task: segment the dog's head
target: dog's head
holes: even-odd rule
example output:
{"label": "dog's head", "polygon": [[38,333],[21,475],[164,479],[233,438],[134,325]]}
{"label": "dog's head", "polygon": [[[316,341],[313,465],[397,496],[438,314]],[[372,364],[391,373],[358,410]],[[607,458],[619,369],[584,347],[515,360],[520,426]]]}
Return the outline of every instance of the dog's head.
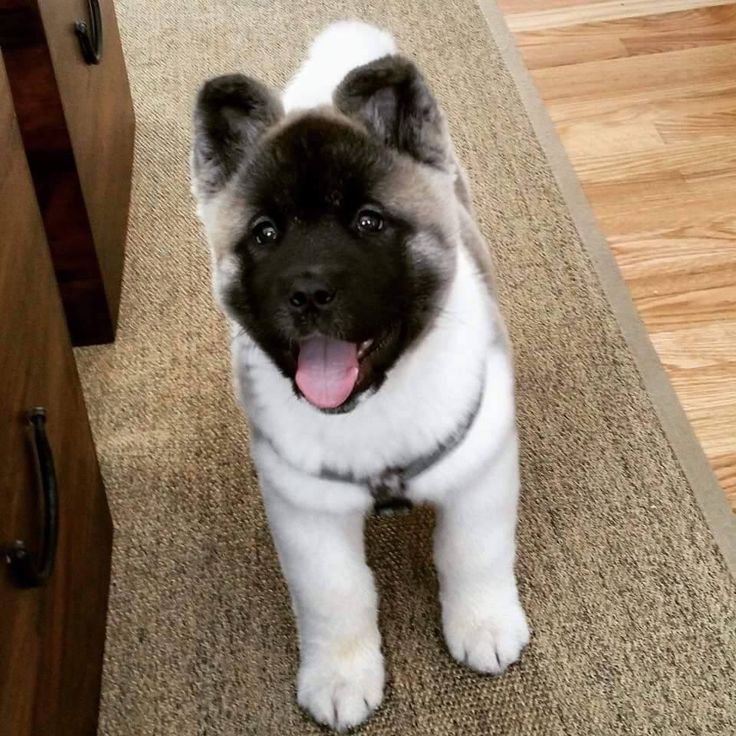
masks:
{"label": "dog's head", "polygon": [[457,226],[451,152],[442,114],[414,65],[400,56],[389,56],[352,71],[335,91],[333,107],[284,116],[279,98],[258,82],[237,74],[207,81],[199,95],[194,116],[195,135],[192,157],[193,186],[212,251],[216,295],[225,312],[251,336],[311,403],[324,410],[348,410],[361,393],[379,388],[387,372],[430,324],[443,300],[454,270]]}

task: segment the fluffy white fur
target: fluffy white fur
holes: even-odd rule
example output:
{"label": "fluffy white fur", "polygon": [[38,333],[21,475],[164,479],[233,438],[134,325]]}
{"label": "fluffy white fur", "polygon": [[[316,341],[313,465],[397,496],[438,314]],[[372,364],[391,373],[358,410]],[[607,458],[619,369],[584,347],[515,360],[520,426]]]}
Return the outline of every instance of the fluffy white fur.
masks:
{"label": "fluffy white fur", "polygon": [[[318,720],[340,731],[361,723],[381,701],[384,673],[377,619],[377,596],[363,550],[363,517],[373,504],[365,488],[314,477],[322,466],[367,475],[424,455],[453,431],[472,408],[482,386],[482,407],[463,443],[411,483],[408,496],[415,502],[433,502],[439,511],[434,553],[440,580],[444,632],[451,655],[478,671],[499,674],[518,657],[529,636],[514,577],[516,511],[519,482],[511,362],[501,320],[484,280],[458,234],[456,275],[435,326],[393,367],[382,387],[347,414],[325,415],[294,395],[291,385],[250,338],[234,329],[233,354],[236,388],[246,412],[268,441],[254,437],[252,448],[277,549],[290,589],[300,637],[301,661],[298,677],[298,702]],[[350,69],[396,50],[390,35],[364,24],[350,22],[333,25],[317,37],[306,62],[283,93],[288,110],[331,103],[332,90]]]}
{"label": "fluffy white fur", "polygon": [[355,21],[341,21],[331,25],[321,32],[312,44],[306,60],[283,91],[282,100],[285,112],[331,104],[333,91],[349,71],[379,58],[396,52],[396,44],[391,35],[370,25]]}

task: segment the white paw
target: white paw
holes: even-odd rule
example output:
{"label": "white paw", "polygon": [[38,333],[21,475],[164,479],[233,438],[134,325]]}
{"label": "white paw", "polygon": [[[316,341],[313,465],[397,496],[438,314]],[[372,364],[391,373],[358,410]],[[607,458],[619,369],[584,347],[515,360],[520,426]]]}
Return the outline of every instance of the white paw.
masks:
{"label": "white paw", "polygon": [[445,638],[449,651],[456,660],[479,672],[500,675],[512,664],[518,661],[522,651],[529,641],[530,635],[524,612],[517,600],[502,606],[489,606],[482,613],[457,608],[444,612],[443,619]]}
{"label": "white paw", "polygon": [[381,703],[384,684],[383,658],[378,645],[352,642],[342,644],[327,652],[322,652],[305,657],[300,667],[297,680],[297,697],[299,705],[308,711],[315,720],[336,730],[342,732],[362,723]]}

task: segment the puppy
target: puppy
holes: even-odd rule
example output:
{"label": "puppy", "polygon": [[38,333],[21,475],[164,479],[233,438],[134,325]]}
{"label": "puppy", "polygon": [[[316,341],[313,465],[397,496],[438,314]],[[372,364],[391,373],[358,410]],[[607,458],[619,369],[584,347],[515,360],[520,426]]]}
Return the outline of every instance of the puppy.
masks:
{"label": "puppy", "polygon": [[432,503],[437,510],[434,552],[440,587],[444,635],[452,657],[479,672],[499,674],[518,659],[530,636],[513,575],[519,474],[510,350],[494,296],[487,248],[475,223],[464,176],[457,162],[442,113],[415,65],[398,54],[391,35],[360,22],[332,24],[315,40],[306,61],[281,95],[240,74],[207,81],[196,102],[192,159],[193,191],[212,254],[214,294],[232,327],[232,354],[236,391],[251,426],[251,448],[273,537],[291,594],[299,635],[298,702],[319,722],[341,731],[361,723],[381,703],[384,677],[375,588],[363,549],[363,524],[366,513],[402,511],[417,503]]}

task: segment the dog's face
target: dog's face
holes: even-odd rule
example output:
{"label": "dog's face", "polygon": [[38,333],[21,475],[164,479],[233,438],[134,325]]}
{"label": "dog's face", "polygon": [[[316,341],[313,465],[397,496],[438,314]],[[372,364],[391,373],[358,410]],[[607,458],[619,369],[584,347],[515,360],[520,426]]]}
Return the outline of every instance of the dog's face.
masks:
{"label": "dog's face", "polygon": [[335,93],[335,107],[284,118],[277,98],[257,82],[241,76],[222,77],[206,83],[197,101],[193,158],[194,189],[213,253],[217,297],[228,315],[246,330],[305,398],[322,410],[348,410],[362,393],[379,388],[387,372],[430,324],[440,306],[454,269],[457,228],[449,150],[442,116],[413,65],[400,57],[388,57],[351,72]]}

